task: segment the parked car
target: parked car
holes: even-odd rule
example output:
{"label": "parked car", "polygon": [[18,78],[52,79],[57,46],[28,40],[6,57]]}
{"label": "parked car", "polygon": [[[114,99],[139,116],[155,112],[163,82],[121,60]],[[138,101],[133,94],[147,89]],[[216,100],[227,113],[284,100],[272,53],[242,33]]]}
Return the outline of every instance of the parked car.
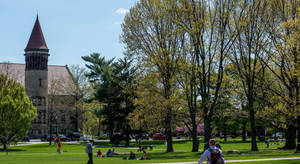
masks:
{"label": "parked car", "polygon": [[152,140],[166,140],[166,136],[160,133],[155,133],[157,134],[154,134],[152,138],[154,139]]}
{"label": "parked car", "polygon": [[80,138],[81,141],[88,141],[92,139],[92,137],[88,135],[84,135],[86,134],[80,136]]}
{"label": "parked car", "polygon": [[71,139],[75,141],[80,141],[82,136],[82,134],[78,133],[74,133],[71,135]]}
{"label": "parked car", "polygon": [[22,140],[22,142],[30,142],[30,138],[27,136],[25,136]]}
{"label": "parked car", "polygon": [[277,132],[273,134],[272,133],[272,138],[278,137],[279,138],[285,138],[285,133],[283,132]]}
{"label": "parked car", "polygon": [[149,140],[149,135],[146,133],[139,133],[141,134],[137,134],[135,137],[136,140],[140,140],[138,139],[143,140]]}
{"label": "parked car", "polygon": [[60,140],[61,141],[67,142],[72,140],[71,139],[71,138],[66,137],[65,135],[59,134],[58,136]]}

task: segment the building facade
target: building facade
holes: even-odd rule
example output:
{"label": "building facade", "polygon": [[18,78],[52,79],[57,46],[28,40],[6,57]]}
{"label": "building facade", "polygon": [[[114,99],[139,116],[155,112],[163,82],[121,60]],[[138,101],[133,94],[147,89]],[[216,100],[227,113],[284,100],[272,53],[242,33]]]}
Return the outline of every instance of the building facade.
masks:
{"label": "building facade", "polygon": [[78,123],[78,118],[75,118],[75,98],[72,91],[74,89],[75,83],[71,74],[67,66],[60,66],[48,65],[48,59],[50,56],[49,51],[37,16],[32,32],[25,50],[25,64],[5,63],[0,63],[0,73],[4,73],[9,77],[14,79],[24,85],[26,92],[33,104],[37,109],[37,117],[32,124],[29,130],[28,135],[32,138],[40,138],[51,133],[54,134],[63,134],[67,135],[77,130],[74,125]]}

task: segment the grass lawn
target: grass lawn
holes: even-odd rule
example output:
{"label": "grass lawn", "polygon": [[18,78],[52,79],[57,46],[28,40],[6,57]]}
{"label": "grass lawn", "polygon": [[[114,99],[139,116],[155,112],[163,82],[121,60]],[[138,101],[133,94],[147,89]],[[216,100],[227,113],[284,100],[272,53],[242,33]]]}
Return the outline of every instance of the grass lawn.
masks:
{"label": "grass lawn", "polygon": [[[45,144],[22,146],[11,147],[8,155],[0,149],[0,164],[67,164],[81,164],[86,163],[88,158],[85,152],[85,143],[79,144],[74,144],[62,143],[62,154],[57,154],[56,151],[57,146],[53,145],[49,146],[46,142]],[[142,141],[142,146],[148,146],[153,145],[155,150],[147,151],[149,160],[144,161],[136,160],[122,160],[122,157],[128,157],[131,150],[135,151],[137,159],[141,156],[141,152],[137,152],[136,142],[132,142],[130,148],[120,147],[116,148],[115,152],[120,154],[114,157],[105,158],[103,159],[94,157],[94,163],[103,163],[108,164],[113,163],[117,164],[124,163],[149,163],[182,162],[196,162],[202,154],[203,148],[203,141],[201,141],[199,154],[190,152],[192,147],[192,142],[188,140],[179,140],[174,142],[174,148],[175,152],[171,153],[166,153],[166,145],[164,145],[164,141]],[[257,143],[260,150],[261,151],[253,152],[250,151],[251,142],[242,143],[238,138],[227,142],[220,142],[226,160],[249,159],[292,157],[300,157],[300,154],[295,154],[293,150],[281,150],[276,148],[284,146],[282,145],[272,145],[267,149],[262,141]],[[95,142],[94,155],[99,148],[104,153],[112,147],[109,142]],[[244,164],[248,163],[263,164],[292,163],[300,163],[300,160],[283,160],[281,161],[273,161],[251,162],[241,162]],[[236,150],[240,153],[227,153],[228,150]],[[236,161],[235,164],[239,164]]]}

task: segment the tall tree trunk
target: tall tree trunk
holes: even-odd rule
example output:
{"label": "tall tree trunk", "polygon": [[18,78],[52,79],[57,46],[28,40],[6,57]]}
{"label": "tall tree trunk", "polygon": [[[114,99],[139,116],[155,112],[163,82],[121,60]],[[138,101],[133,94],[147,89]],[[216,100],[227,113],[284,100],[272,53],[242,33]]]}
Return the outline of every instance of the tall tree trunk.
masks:
{"label": "tall tree trunk", "polygon": [[[75,110],[75,131],[73,132],[78,132],[78,118],[79,120],[78,116],[79,118],[78,109],[76,105]],[[76,101],[77,101],[77,100],[76,99]]]}
{"label": "tall tree trunk", "polygon": [[170,109],[168,109],[169,113],[168,111],[169,114],[167,114],[166,119],[166,131],[167,147],[167,152],[174,152],[172,138],[172,131],[171,120],[171,116],[169,112],[170,112]]}
{"label": "tall tree trunk", "polygon": [[296,148],[296,127],[294,123],[294,122],[292,123],[287,125],[286,134],[286,142],[284,147],[282,148],[287,149],[292,149]]}
{"label": "tall tree trunk", "polygon": [[300,153],[300,116],[298,116],[297,119],[297,133],[298,131],[297,135],[298,133],[297,138],[297,142],[296,153]]}
{"label": "tall tree trunk", "polygon": [[249,100],[248,103],[249,103],[248,105],[250,114],[251,130],[251,150],[254,151],[258,151],[258,149],[256,139],[257,134],[256,133],[255,117],[255,113],[253,105],[253,99],[254,98],[250,97],[247,99]]}
{"label": "tall tree trunk", "polygon": [[[205,114],[204,117],[204,131],[205,129],[204,138],[204,149],[205,151],[208,147],[209,149],[209,141],[211,138],[211,131],[212,133],[211,126],[211,119],[209,115],[207,114]],[[206,108],[204,111],[208,111],[207,107],[203,107]]]}
{"label": "tall tree trunk", "polygon": [[5,152],[7,149],[7,145],[5,144],[3,144],[3,148]]}
{"label": "tall tree trunk", "polygon": [[[49,145],[52,145],[52,124],[50,120],[49,125],[50,123],[49,128],[50,126],[49,133]],[[52,116],[51,115],[51,117],[52,117]]]}
{"label": "tall tree trunk", "polygon": [[242,141],[245,142],[246,142],[246,136],[247,138],[246,133],[246,129],[247,121],[243,121],[242,126]]}
{"label": "tall tree trunk", "polygon": [[191,114],[193,115],[192,118],[192,145],[193,143],[192,148],[192,152],[198,152],[199,148],[199,141],[197,137],[197,126],[196,121],[195,114]]}
{"label": "tall tree trunk", "polygon": [[101,122],[99,117],[98,119],[98,135],[100,138],[101,133],[100,135],[101,131]]}
{"label": "tall tree trunk", "polygon": [[224,118],[223,125],[223,134],[224,140],[226,143],[227,139],[227,132],[226,121]]}
{"label": "tall tree trunk", "polygon": [[298,80],[296,77],[295,81],[296,85],[295,83],[296,87],[296,109],[298,114],[297,119],[297,142],[296,153],[300,153],[300,110],[299,112],[300,104],[300,89]]}
{"label": "tall tree trunk", "polygon": [[130,145],[130,139],[128,131],[129,132],[127,129],[126,134],[125,140],[126,144],[125,142],[125,147],[129,147]]}

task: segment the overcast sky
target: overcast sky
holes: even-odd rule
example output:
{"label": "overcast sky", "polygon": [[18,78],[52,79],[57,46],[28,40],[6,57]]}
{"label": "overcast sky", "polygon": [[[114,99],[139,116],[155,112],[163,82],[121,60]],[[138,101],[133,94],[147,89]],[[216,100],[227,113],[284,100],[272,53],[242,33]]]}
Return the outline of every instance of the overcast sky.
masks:
{"label": "overcast sky", "polygon": [[47,45],[50,51],[49,65],[64,65],[77,64],[84,65],[84,61],[80,57],[96,52],[100,53],[108,59],[114,57],[119,58],[123,57],[124,50],[119,38],[121,31],[120,25],[123,21],[125,15],[128,11],[138,0],[0,0],[0,62],[25,63],[24,51],[30,36],[37,14],[38,13],[39,19]]}

